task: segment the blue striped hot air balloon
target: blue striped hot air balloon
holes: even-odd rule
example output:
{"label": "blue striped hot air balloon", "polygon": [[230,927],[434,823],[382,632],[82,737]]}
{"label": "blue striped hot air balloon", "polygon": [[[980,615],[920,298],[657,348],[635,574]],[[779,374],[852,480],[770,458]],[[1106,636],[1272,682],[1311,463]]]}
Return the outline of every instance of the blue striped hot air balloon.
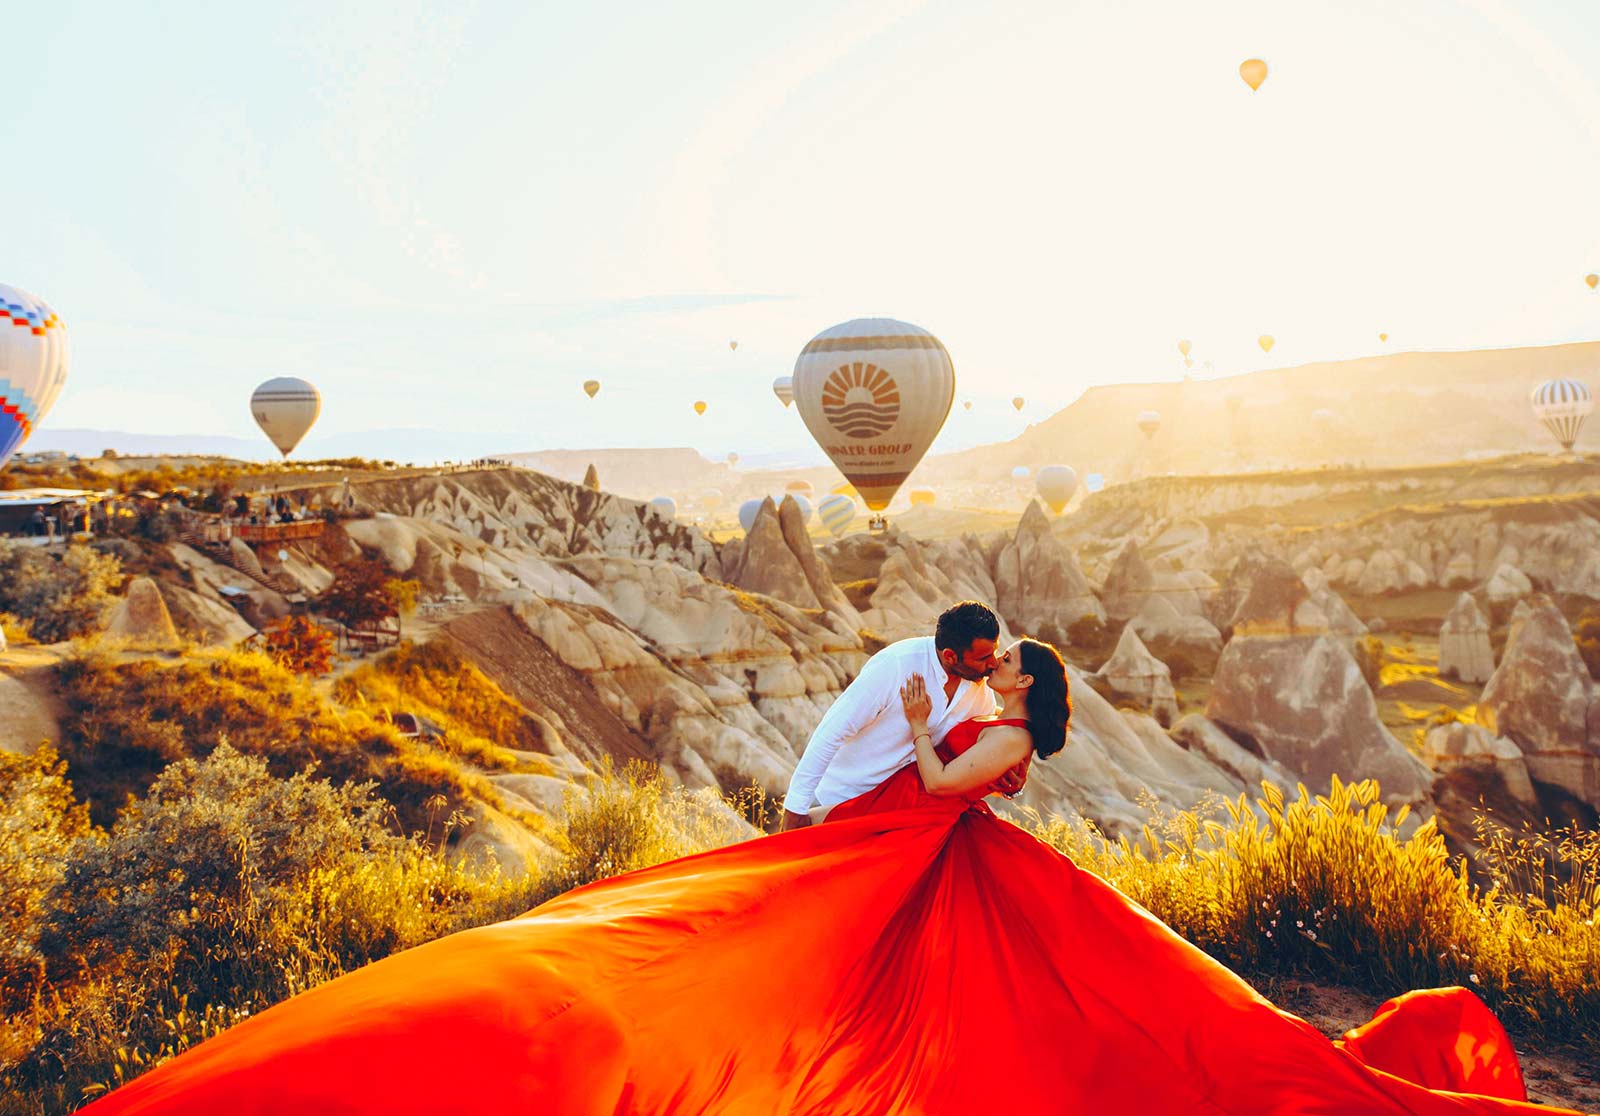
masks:
{"label": "blue striped hot air balloon", "polygon": [[1570,451],[1579,434],[1585,418],[1593,411],[1594,403],[1590,391],[1584,383],[1576,380],[1559,378],[1545,381],[1534,388],[1529,398],[1534,414],[1560,442],[1564,450]]}
{"label": "blue striped hot air balloon", "polygon": [[856,506],[854,500],[844,494],[836,494],[828,497],[820,503],[817,510],[819,519],[824,527],[836,538],[841,537],[845,534],[856,515]]}
{"label": "blue striped hot air balloon", "polygon": [[0,467],[4,465],[36,429],[58,397],[64,385],[70,360],[66,328],[49,305],[25,291],[0,284]]}

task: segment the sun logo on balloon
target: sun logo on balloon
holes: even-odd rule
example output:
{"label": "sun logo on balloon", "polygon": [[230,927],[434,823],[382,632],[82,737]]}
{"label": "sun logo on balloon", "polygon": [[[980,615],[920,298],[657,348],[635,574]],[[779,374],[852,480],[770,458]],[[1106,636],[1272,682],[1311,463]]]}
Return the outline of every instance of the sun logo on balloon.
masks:
{"label": "sun logo on balloon", "polygon": [[883,369],[868,362],[855,362],[840,366],[830,373],[822,388],[822,412],[833,427],[847,437],[860,439],[880,436],[891,428],[899,417],[900,397],[896,381]]}

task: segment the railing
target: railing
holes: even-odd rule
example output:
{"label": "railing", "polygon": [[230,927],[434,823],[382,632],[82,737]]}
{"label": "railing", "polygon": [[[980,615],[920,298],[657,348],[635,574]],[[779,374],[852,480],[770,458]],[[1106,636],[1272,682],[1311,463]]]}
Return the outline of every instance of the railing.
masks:
{"label": "railing", "polygon": [[233,524],[232,535],[248,543],[264,543],[310,539],[318,538],[322,533],[325,525],[321,519],[286,523],[268,524]]}

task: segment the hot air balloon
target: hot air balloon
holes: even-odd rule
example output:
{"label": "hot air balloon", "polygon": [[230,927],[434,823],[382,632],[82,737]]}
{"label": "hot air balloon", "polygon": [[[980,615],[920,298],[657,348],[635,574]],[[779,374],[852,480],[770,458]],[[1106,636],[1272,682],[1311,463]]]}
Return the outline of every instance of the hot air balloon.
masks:
{"label": "hot air balloon", "polygon": [[650,500],[647,506],[663,518],[670,521],[676,517],[677,511],[675,500],[667,496],[659,496]]}
{"label": "hot air balloon", "polygon": [[592,399],[596,396],[600,388],[600,381],[593,379],[583,382],[583,389],[588,396]]}
{"label": "hot air balloon", "polygon": [[64,324],[47,303],[20,289],[0,284],[0,467],[4,466],[44,419],[62,390],[70,364],[69,345]]}
{"label": "hot air balloon", "polygon": [[842,537],[853,520],[856,513],[855,501],[848,496],[840,494],[834,494],[826,498],[818,505],[817,512],[820,522],[835,538]]}
{"label": "hot air balloon", "polygon": [[970,411],[973,405],[971,400],[964,401],[964,408],[966,411]]}
{"label": "hot air balloon", "polygon": [[814,487],[811,482],[803,479],[799,479],[788,482],[785,486],[785,492],[798,493],[808,496],[814,492]]}
{"label": "hot air balloon", "polygon": [[748,533],[752,528],[765,497],[761,497],[745,501],[741,505],[738,512],[738,518],[743,530]]}
{"label": "hot air balloon", "polygon": [[1185,357],[1183,362],[1186,369],[1192,368],[1193,363],[1191,358]]}
{"label": "hot air balloon", "polygon": [[833,486],[830,490],[830,494],[841,495],[845,495],[849,497],[853,500],[857,499],[859,494],[853,485],[848,482],[842,482]]}
{"label": "hot air balloon", "polygon": [[731,452],[727,454],[726,459],[727,463],[731,466],[736,466],[741,456],[736,452]]}
{"label": "hot air balloon", "polygon": [[1093,493],[1099,492],[1104,488],[1105,482],[1103,474],[1096,472],[1087,475],[1085,479],[1085,486],[1088,492]]}
{"label": "hot air balloon", "polygon": [[1600,286],[1600,274],[1591,273],[1585,276],[1585,281],[1589,288],[1593,290]]}
{"label": "hot air balloon", "polygon": [[1160,428],[1162,421],[1162,417],[1158,411],[1152,410],[1140,411],[1136,421],[1138,428],[1145,435],[1147,439],[1151,439]]}
{"label": "hot air balloon", "polygon": [[1246,60],[1239,65],[1239,75],[1253,91],[1257,91],[1266,79],[1268,72],[1268,67],[1266,62],[1260,59],[1254,58]]}
{"label": "hot air balloon", "polygon": [[1386,332],[1380,332],[1378,335],[1378,339],[1382,342],[1387,342],[1389,334]]}
{"label": "hot air balloon", "polygon": [[1024,486],[1031,476],[1031,472],[1028,467],[1019,465],[1011,470],[1010,474],[1012,482],[1019,487]]}
{"label": "hot air balloon", "polygon": [[1265,353],[1270,353],[1275,344],[1275,339],[1270,335],[1262,334],[1258,339],[1258,344]]}
{"label": "hot air balloon", "polygon": [[774,393],[787,410],[794,398],[793,376],[778,376],[773,382],[772,388]]}
{"label": "hot air balloon", "polygon": [[1192,348],[1192,342],[1186,339],[1178,341],[1178,349],[1183,357],[1189,358]]}
{"label": "hot air balloon", "polygon": [[1530,401],[1535,416],[1542,422],[1569,453],[1578,436],[1586,416],[1592,412],[1594,405],[1590,391],[1584,383],[1570,379],[1551,379],[1540,384],[1531,392]]}
{"label": "hot air balloon", "polygon": [[698,415],[702,415],[706,412],[707,406],[707,402],[703,401],[697,401],[693,404],[693,408]]}
{"label": "hot air balloon", "polygon": [[718,489],[713,488],[706,491],[700,498],[700,503],[708,510],[714,511],[721,506],[724,500],[724,494]]}
{"label": "hot air balloon", "polygon": [[1014,409],[1020,412],[1025,405],[1025,397],[1017,396],[1011,400]]}
{"label": "hot air balloon", "polygon": [[736,351],[739,344],[737,340],[730,340],[729,345],[730,351]]}
{"label": "hot air balloon", "polygon": [[278,377],[262,383],[251,397],[251,411],[258,425],[286,458],[320,416],[321,398],[316,388],[305,380],[295,377]]}
{"label": "hot air balloon", "polygon": [[[798,356],[793,373],[796,400],[809,431],[872,511],[882,513],[937,435],[952,406],[955,380],[953,364],[943,345],[928,331],[904,322],[882,318],[853,320],[827,329],[811,340]],[[881,513],[871,523],[876,530],[887,525]]]}
{"label": "hot air balloon", "polygon": [[922,506],[933,506],[936,502],[936,494],[933,489],[925,487],[918,487],[911,490],[909,496],[910,502],[913,507]]}
{"label": "hot air balloon", "polygon": [[1071,467],[1063,465],[1050,465],[1041,468],[1037,476],[1036,487],[1039,495],[1055,514],[1060,514],[1069,502],[1077,486],[1077,475]]}

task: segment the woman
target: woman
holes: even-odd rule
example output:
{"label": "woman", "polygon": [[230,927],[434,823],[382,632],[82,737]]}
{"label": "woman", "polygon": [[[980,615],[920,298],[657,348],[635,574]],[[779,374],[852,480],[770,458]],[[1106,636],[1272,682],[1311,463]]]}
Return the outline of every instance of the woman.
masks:
{"label": "woman", "polygon": [[922,731],[928,703],[919,679],[903,691],[917,759],[874,790],[835,807],[827,823],[699,855],[575,890],[514,921],[464,932],[379,962],[265,1012],[107,1096],[92,1113],[312,1112],[617,1114],[768,1113],[864,1116],[977,1112],[1291,1114],[1552,1112],[1524,1103],[1515,1056],[1494,1018],[1464,989],[1415,994],[1390,1003],[1355,1039],[1339,1045],[1282,1011],[1123,895],[981,805],[991,781],[1030,752],[1044,758],[1063,746],[1070,710],[1065,669],[1052,647],[1026,639],[1008,650],[989,683],[1004,702],[999,716],[960,724],[936,751]]}

